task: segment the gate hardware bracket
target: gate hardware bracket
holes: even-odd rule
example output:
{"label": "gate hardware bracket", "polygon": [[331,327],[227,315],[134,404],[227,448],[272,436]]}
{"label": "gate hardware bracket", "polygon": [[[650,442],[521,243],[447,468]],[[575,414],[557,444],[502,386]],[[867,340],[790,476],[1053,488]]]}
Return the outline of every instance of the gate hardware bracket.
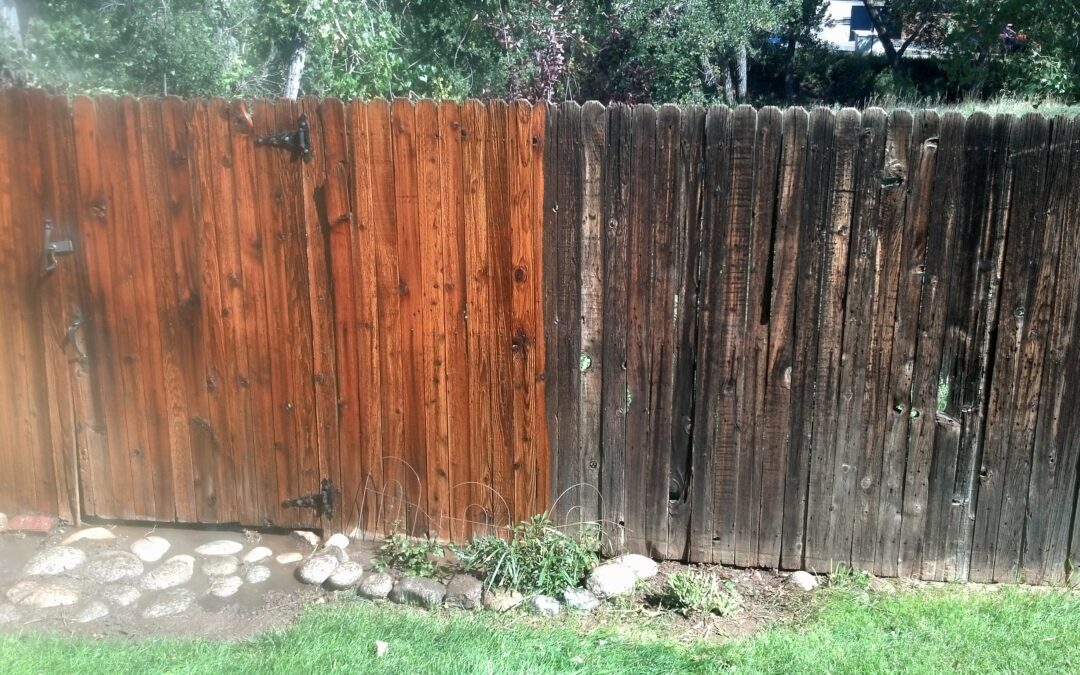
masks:
{"label": "gate hardware bracket", "polygon": [[310,161],[312,156],[310,141],[310,129],[306,114],[301,114],[298,120],[298,126],[296,130],[284,132],[273,135],[258,136],[255,140],[256,144],[291,150],[294,155],[302,157],[305,162]]}
{"label": "gate hardware bracket", "polygon": [[287,499],[282,502],[282,507],[315,508],[317,517],[325,516],[332,519],[334,515],[335,495],[338,491],[333,485],[330,479],[324,477],[321,481],[321,488],[319,492],[291,499]]}
{"label": "gate hardware bracket", "polygon": [[56,269],[57,265],[56,255],[69,254],[74,253],[74,246],[72,240],[66,240],[52,241],[51,238],[54,225],[51,220],[47,219],[44,222],[44,231],[42,265],[41,275],[44,276]]}

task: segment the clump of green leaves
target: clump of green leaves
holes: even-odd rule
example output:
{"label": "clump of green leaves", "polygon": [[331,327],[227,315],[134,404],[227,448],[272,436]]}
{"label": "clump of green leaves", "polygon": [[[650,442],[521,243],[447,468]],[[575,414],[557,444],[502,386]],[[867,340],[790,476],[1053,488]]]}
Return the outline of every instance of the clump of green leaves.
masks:
{"label": "clump of green leaves", "polygon": [[869,586],[872,579],[871,575],[867,572],[844,564],[839,564],[832,571],[829,576],[829,587],[849,589],[866,590]]}
{"label": "clump of green leaves", "polygon": [[381,571],[394,568],[411,576],[434,578],[442,577],[444,570],[439,560],[444,554],[444,547],[438,542],[430,538],[418,539],[410,538],[400,531],[396,531],[388,537],[380,547],[378,553],[372,561],[375,567]]}
{"label": "clump of green leaves", "polygon": [[728,616],[738,611],[743,599],[736,589],[734,582],[723,580],[712,574],[700,571],[675,572],[669,576],[667,585],[661,598],[661,604],[685,614],[693,612],[709,613],[721,616]]}
{"label": "clump of green leaves", "polygon": [[454,547],[454,552],[466,571],[476,571],[485,575],[485,586],[510,589],[526,594],[541,593],[549,595],[557,595],[567,588],[578,586],[586,574],[598,563],[601,537],[599,525],[593,523],[583,524],[574,535],[568,534],[556,528],[546,513],[535,516],[514,526],[508,540],[493,536],[477,537],[462,547]]}

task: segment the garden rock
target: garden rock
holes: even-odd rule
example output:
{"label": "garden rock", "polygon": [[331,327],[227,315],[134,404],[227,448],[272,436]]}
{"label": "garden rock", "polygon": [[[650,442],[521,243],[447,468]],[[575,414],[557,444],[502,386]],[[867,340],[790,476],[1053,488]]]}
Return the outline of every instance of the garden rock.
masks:
{"label": "garden rock", "polygon": [[483,583],[471,575],[460,574],[453,577],[447,587],[444,601],[446,606],[471,610],[478,609],[482,606],[483,592]]}
{"label": "garden rock", "polygon": [[85,568],[86,575],[91,579],[99,583],[112,583],[141,576],[144,571],[144,564],[135,554],[125,551],[108,551],[100,554],[91,559]]}
{"label": "garden rock", "polygon": [[298,579],[304,583],[315,585],[322,584],[337,568],[341,563],[338,558],[328,552],[327,554],[315,556],[305,561],[297,570],[296,574]]}
{"label": "garden rock", "polygon": [[104,617],[109,614],[109,608],[102,601],[91,601],[74,614],[72,620],[78,623],[87,623]]}
{"label": "garden rock", "polygon": [[8,522],[8,516],[0,511],[0,531],[4,530],[7,526]]}
{"label": "garden rock", "polygon": [[91,541],[105,541],[115,539],[115,534],[111,531],[103,527],[96,527],[77,531],[66,538],[62,543],[68,545],[82,540]]}
{"label": "garden rock", "polygon": [[249,584],[258,584],[267,581],[271,575],[271,571],[268,567],[260,565],[255,565],[247,569],[244,575],[245,582]]}
{"label": "garden rock", "polygon": [[214,555],[205,559],[201,565],[201,570],[206,576],[215,577],[229,576],[235,574],[239,567],[239,561],[234,555]]}
{"label": "garden rock", "polygon": [[243,580],[238,576],[222,576],[214,579],[211,583],[208,591],[210,595],[220,598],[226,598],[236,594],[243,584]]}
{"label": "garden rock", "polygon": [[543,616],[556,616],[560,614],[562,610],[560,603],[555,598],[544,595],[537,595],[532,598],[529,603],[529,610],[535,614]]}
{"label": "garden rock", "polygon": [[432,608],[440,606],[446,594],[446,587],[436,581],[420,577],[406,577],[398,581],[388,596],[391,601],[400,604]]}
{"label": "garden rock", "polygon": [[239,542],[230,540],[217,540],[198,546],[195,550],[196,553],[203,556],[223,556],[236,554],[242,550],[244,545]]}
{"label": "garden rock", "polygon": [[319,547],[320,540],[318,536],[311,531],[297,530],[293,532],[294,536],[310,545],[313,549]]}
{"label": "garden rock", "polygon": [[161,537],[153,535],[149,535],[132,543],[130,549],[138,558],[144,562],[156,562],[160,560],[172,545],[167,540]]}
{"label": "garden rock", "polygon": [[115,584],[103,588],[100,593],[101,597],[106,601],[118,607],[127,607],[132,605],[140,599],[142,592],[134,586],[123,584]]}
{"label": "garden rock", "polygon": [[817,580],[813,575],[805,571],[801,570],[793,573],[788,577],[788,583],[802,591],[812,591],[819,585]]}
{"label": "garden rock", "polygon": [[194,557],[187,555],[177,555],[168,560],[160,566],[144,576],[141,582],[142,590],[162,590],[175,587],[188,582],[194,574]]}
{"label": "garden rock", "polygon": [[524,601],[524,597],[516,591],[499,589],[490,589],[484,592],[482,602],[485,609],[497,612],[505,612],[518,606]]}
{"label": "garden rock", "polygon": [[8,603],[2,603],[0,606],[0,626],[9,623],[17,621],[20,617],[20,613],[18,609],[15,605]]}
{"label": "garden rock", "polygon": [[289,564],[303,560],[304,556],[298,552],[290,552],[281,554],[276,557],[276,562],[283,565]]}
{"label": "garden rock", "polygon": [[264,546],[258,546],[249,551],[243,556],[242,561],[245,563],[253,563],[260,562],[272,556],[273,552],[268,548]]}
{"label": "garden rock", "polygon": [[393,588],[394,584],[394,580],[390,575],[383,573],[376,573],[364,577],[360,582],[358,589],[358,593],[363,597],[374,600],[385,600]]}
{"label": "garden rock", "polygon": [[348,537],[341,533],[336,533],[326,540],[325,545],[326,548],[335,547],[342,549],[348,548],[350,541]]}
{"label": "garden rock", "polygon": [[17,605],[39,609],[75,605],[79,600],[79,592],[70,582],[60,581],[51,582],[38,580],[25,580],[15,585],[7,591],[6,598]]}
{"label": "garden rock", "polygon": [[896,588],[894,584],[887,580],[875,577],[868,583],[868,590],[873,592],[891,595],[896,593]]}
{"label": "garden rock", "polygon": [[600,601],[593,593],[586,589],[582,588],[574,588],[563,591],[563,598],[566,605],[569,609],[580,612],[589,612],[599,606]]}
{"label": "garden rock", "polygon": [[76,569],[86,561],[87,557],[86,553],[79,549],[66,546],[54,546],[39,552],[33,556],[23,569],[24,573],[31,576],[53,576]]}
{"label": "garden rock", "polygon": [[634,589],[637,578],[633,570],[626,566],[610,563],[606,563],[595,568],[590,574],[586,582],[586,588],[600,599],[604,599],[630,594]]}
{"label": "garden rock", "polygon": [[160,595],[157,600],[144,609],[142,616],[148,619],[162,618],[183,613],[192,605],[195,599],[195,594],[187,589],[172,589]]}
{"label": "garden rock", "polygon": [[342,590],[355,587],[359,582],[363,574],[363,568],[359,563],[348,561],[339,565],[330,575],[326,581],[326,585],[334,589]]}
{"label": "garden rock", "polygon": [[633,571],[637,579],[647,579],[655,576],[658,572],[658,563],[650,558],[646,556],[638,554],[625,554],[612,559],[609,562],[627,567]]}

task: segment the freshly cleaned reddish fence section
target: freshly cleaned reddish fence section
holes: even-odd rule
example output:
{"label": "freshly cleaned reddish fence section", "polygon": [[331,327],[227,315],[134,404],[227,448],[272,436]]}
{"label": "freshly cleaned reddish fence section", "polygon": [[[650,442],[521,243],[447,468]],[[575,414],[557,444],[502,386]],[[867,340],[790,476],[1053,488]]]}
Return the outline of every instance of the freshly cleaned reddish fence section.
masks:
{"label": "freshly cleaned reddish fence section", "polygon": [[1077,516],[1077,462],[1080,457],[1080,119],[842,110],[567,105],[549,111],[546,161],[545,258],[549,426],[559,507],[605,520],[618,543],[660,558],[828,571],[843,562],[883,575],[914,575],[930,579],[1062,581],[1069,561],[1080,560],[1080,520]]}
{"label": "freshly cleaned reddish fence section", "polygon": [[[257,525],[389,528],[398,523],[412,531],[457,538],[499,527],[547,507],[550,490],[544,404],[544,354],[540,306],[542,171],[546,109],[523,103],[344,102],[328,100],[238,102],[119,98],[53,98],[38,92],[0,92],[0,218],[3,270],[0,299],[10,312],[0,334],[4,373],[0,404],[0,510],[32,510],[112,518]],[[310,161],[297,152],[256,143],[257,138],[297,129],[302,114],[309,125]],[[337,492],[333,519],[282,502],[318,492],[325,477]],[[74,253],[58,256],[56,270],[42,272],[44,219],[53,221],[52,240],[70,240]]]}

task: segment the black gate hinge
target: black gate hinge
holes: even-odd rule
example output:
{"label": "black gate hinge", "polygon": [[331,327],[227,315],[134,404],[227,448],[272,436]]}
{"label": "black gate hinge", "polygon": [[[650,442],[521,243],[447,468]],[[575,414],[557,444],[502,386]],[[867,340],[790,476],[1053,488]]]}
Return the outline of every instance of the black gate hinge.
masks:
{"label": "black gate hinge", "polygon": [[306,114],[301,114],[298,120],[298,126],[296,130],[284,132],[278,134],[259,136],[254,140],[256,144],[291,150],[294,157],[299,156],[306,162],[311,161],[312,153],[310,142],[310,128]]}
{"label": "black gate hinge", "polygon": [[53,241],[51,240],[54,224],[51,219],[45,219],[44,225],[43,250],[41,268],[41,276],[44,277],[56,269],[57,265],[57,255],[65,254],[70,254],[74,252],[74,246],[72,240],[63,240]]}
{"label": "black gate hinge", "polygon": [[282,503],[282,507],[315,508],[317,517],[325,516],[332,519],[334,515],[335,495],[338,491],[333,485],[330,479],[322,478],[320,491],[312,494],[284,500]]}

